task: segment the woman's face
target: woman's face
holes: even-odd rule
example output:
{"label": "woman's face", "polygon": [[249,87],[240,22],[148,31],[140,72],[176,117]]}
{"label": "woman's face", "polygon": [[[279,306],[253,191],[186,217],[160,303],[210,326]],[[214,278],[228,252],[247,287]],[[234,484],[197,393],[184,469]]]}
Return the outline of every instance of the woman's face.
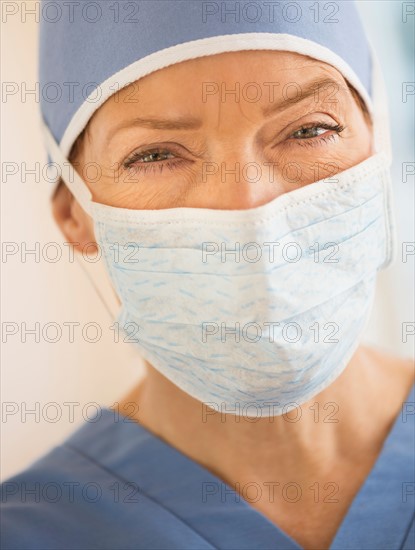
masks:
{"label": "woman's face", "polygon": [[90,122],[75,165],[90,188],[96,202],[132,209],[160,209],[178,207],[193,207],[219,209],[247,209],[267,203],[277,196],[342,171],[362,161],[372,154],[371,128],[356,99],[341,74],[329,65],[298,54],[270,51],[240,51],[199,58],[173,65],[153,73],[115,94],[96,112]]}

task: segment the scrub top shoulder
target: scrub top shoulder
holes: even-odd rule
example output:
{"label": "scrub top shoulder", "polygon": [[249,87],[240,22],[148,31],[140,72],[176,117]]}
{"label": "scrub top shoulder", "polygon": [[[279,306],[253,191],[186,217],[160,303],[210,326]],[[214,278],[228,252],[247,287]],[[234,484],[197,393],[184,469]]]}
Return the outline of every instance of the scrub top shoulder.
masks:
{"label": "scrub top shoulder", "polygon": [[[297,543],[218,478],[140,425],[116,414],[112,409],[103,408],[97,422],[86,422],[64,441],[23,471],[1,483],[1,550],[91,550],[214,549],[246,549],[301,550]],[[415,496],[415,384],[391,430],[375,464],[353,501],[331,545],[330,550],[415,550],[414,502]]]}

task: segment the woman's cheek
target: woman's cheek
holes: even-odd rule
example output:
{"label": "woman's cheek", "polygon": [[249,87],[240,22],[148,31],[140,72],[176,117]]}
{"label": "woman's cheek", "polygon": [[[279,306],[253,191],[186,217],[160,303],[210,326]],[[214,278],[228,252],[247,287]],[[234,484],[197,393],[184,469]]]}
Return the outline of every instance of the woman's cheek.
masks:
{"label": "woman's cheek", "polygon": [[371,154],[371,142],[370,135],[363,131],[361,135],[347,138],[337,137],[335,142],[328,142],[311,146],[299,144],[290,145],[289,151],[281,153],[278,159],[276,173],[276,178],[283,183],[287,191],[324,179],[331,177],[350,168],[368,158]]}
{"label": "woman's cheek", "polygon": [[345,164],[342,159],[342,155],[325,152],[317,152],[317,147],[313,147],[309,149],[300,145],[293,145],[297,150],[294,155],[291,150],[288,154],[282,154],[275,163],[274,168],[274,181],[283,185],[285,193],[331,176],[345,169]]}

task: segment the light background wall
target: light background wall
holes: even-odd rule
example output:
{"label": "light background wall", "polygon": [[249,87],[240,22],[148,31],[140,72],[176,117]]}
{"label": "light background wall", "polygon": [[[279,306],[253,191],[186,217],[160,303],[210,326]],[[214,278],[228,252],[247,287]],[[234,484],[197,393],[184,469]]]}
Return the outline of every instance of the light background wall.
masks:
{"label": "light background wall", "polygon": [[[14,83],[19,92],[2,98],[1,156],[2,160],[1,215],[1,237],[3,244],[18,250],[16,254],[2,257],[1,320],[4,341],[6,330],[19,330],[2,344],[1,379],[2,416],[1,425],[1,478],[5,479],[23,468],[60,441],[87,417],[92,418],[97,410],[93,403],[111,406],[140,378],[141,361],[134,349],[127,344],[114,342],[113,321],[79,264],[70,260],[68,249],[51,216],[47,187],[41,174],[22,177],[24,168],[41,171],[46,161],[40,130],[38,106],[35,96],[26,94],[23,102],[20,91],[34,89],[36,84],[38,27],[34,17],[15,15],[2,22],[1,58],[3,89],[5,83]],[[402,182],[402,163],[413,161],[413,96],[404,104],[402,97],[402,82],[413,82],[413,16],[403,22],[404,1],[360,1],[361,12],[382,64],[390,96],[391,122],[395,158],[393,173],[398,229],[398,244],[414,241],[414,179]],[[413,257],[403,264],[399,254],[395,266],[380,274],[375,307],[366,337],[369,341],[402,356],[414,355],[413,336],[402,342],[402,323],[414,321]],[[86,266],[111,304],[111,293],[101,263]],[[87,342],[79,330],[89,323],[97,323],[103,330],[98,343]],[[41,333],[48,323],[57,323],[63,331],[60,342],[48,343]],[[29,334],[23,342],[24,322],[29,329],[40,323],[40,342]],[[69,341],[67,321],[77,323],[74,342]],[[41,254],[21,256],[25,248],[34,249],[37,242]],[[52,260],[57,249],[63,251],[60,261],[47,261],[47,254]],[[45,337],[53,340],[55,334],[51,325]],[[66,403],[73,403],[75,414],[72,419]],[[38,411],[34,414],[25,416],[25,409]],[[86,337],[93,338],[94,332],[91,326]],[[9,173],[15,166],[19,170],[14,176]],[[54,242],[58,248],[45,246]],[[35,7],[38,2],[25,2]]]}

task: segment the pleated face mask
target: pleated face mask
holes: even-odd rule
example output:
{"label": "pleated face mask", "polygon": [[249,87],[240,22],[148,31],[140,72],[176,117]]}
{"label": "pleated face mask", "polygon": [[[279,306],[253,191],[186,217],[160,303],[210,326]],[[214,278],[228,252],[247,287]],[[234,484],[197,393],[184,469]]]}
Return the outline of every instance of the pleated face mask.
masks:
{"label": "pleated face mask", "polygon": [[[61,167],[61,175],[79,202],[94,220],[97,241],[103,253],[108,271],[122,305],[118,320],[146,360],[181,389],[208,406],[229,414],[242,414],[253,407],[264,417],[283,414],[312,398],[335,380],[350,361],[368,320],[373,300],[377,270],[391,263],[393,238],[389,172],[390,159],[385,121],[385,100],[378,70],[375,64],[371,74],[371,98],[363,93],[372,115],[374,125],[375,153],[370,158],[343,172],[279,196],[266,204],[247,210],[221,210],[198,208],[176,208],[157,210],[132,210],[95,203],[84,181],[70,167],[50,128],[45,124],[45,135],[50,158]],[[275,33],[275,49],[302,49],[304,39],[285,34],[282,47],[281,34]],[[211,52],[211,46],[221,41],[221,51],[229,51],[237,42],[228,42],[219,35],[217,42],[207,41],[200,51]],[[272,37],[265,33],[262,37],[255,33],[255,49],[269,49]],[[356,86],[365,89],[350,67],[343,68]],[[309,41],[319,59],[327,52],[316,43]],[[82,105],[74,116],[77,124],[88,111]],[[187,2],[194,7],[200,7],[200,2]]]}

